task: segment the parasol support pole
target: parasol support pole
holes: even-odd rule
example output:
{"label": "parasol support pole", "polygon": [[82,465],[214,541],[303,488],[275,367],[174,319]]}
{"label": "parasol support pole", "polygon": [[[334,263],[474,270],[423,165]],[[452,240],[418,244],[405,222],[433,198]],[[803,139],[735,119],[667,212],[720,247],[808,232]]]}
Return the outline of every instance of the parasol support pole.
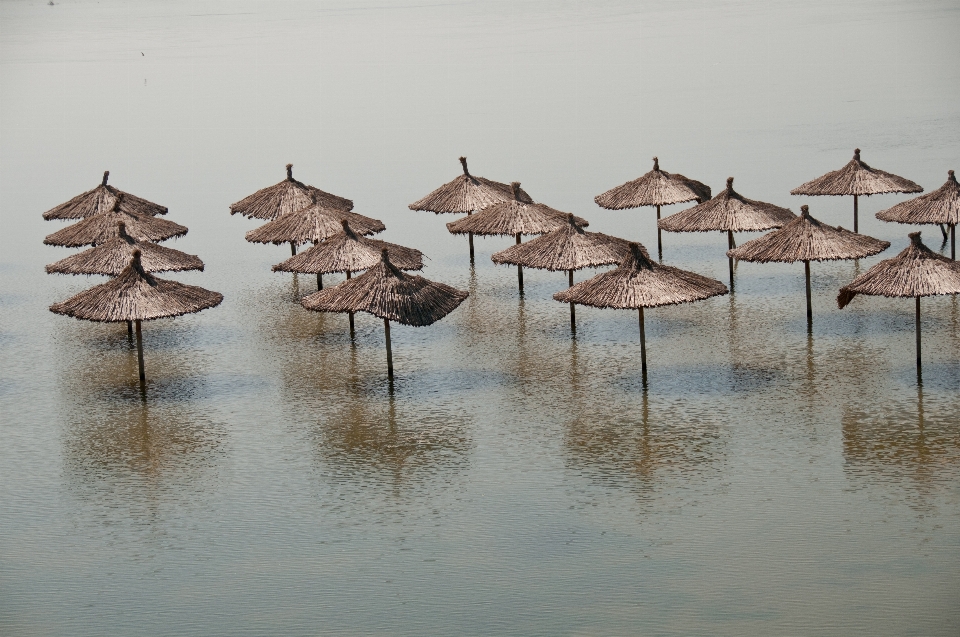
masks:
{"label": "parasol support pole", "polygon": [[[349,312],[349,323],[351,340],[353,340],[355,336],[354,317],[354,312]],[[351,272],[347,270],[346,275],[346,279],[351,279]]]}
{"label": "parasol support pole", "polygon": [[858,233],[858,195],[853,195],[854,199],[854,233]]}
{"label": "parasol support pole", "polygon": [[317,285],[318,291],[324,290],[323,289],[323,284],[322,273],[318,272],[317,275]]}
{"label": "parasol support pole", "polygon": [[[732,257],[728,257],[729,271],[730,284],[730,288],[731,294],[734,290],[734,263]],[[733,250],[736,246],[734,240],[732,229],[727,231],[728,237],[728,249]]]}
{"label": "parasol support pole", "polygon": [[916,356],[916,362],[918,370],[921,368],[921,330],[920,307],[920,298],[918,295],[916,298],[916,349],[917,347]]}
{"label": "parasol support pole", "polygon": [[944,241],[947,241],[949,238],[949,233],[948,228],[949,224],[946,225],[941,223],[942,224],[937,224],[941,231]]}
{"label": "parasol support pole", "polygon": [[[657,227],[658,241],[658,257],[661,262],[662,260],[662,245],[661,230],[658,223]],[[658,222],[662,218],[661,217],[661,207],[658,203],[656,206],[656,214]]]}
{"label": "parasol support pole", "polygon": [[297,253],[296,245],[295,242],[291,241],[290,243],[292,256],[295,256]]}
{"label": "parasol support pole", "polygon": [[[570,310],[571,330],[575,335],[576,329],[575,305],[571,300],[570,305]],[[569,287],[572,287],[574,283],[573,279],[574,277],[573,271],[572,269],[568,271],[569,273]]]}
{"label": "parasol support pole", "polygon": [[393,367],[392,354],[390,330],[390,326],[389,319],[384,318],[385,336],[387,355],[388,377],[391,382],[393,381]]}
{"label": "parasol support pole", "polygon": [[145,383],[145,378],[144,361],[142,341],[141,320],[137,319],[135,322],[135,328],[138,356],[139,379],[141,383]]}
{"label": "parasol support pole", "polygon": [[951,244],[951,259],[956,261],[956,224],[950,224]]}
{"label": "parasol support pole", "polygon": [[813,315],[812,310],[811,291],[810,264],[809,260],[804,260],[805,274],[806,300],[808,329],[812,328],[812,319]]}
{"label": "parasol support pole", "polygon": [[126,321],[127,325],[127,328],[128,336],[131,337],[133,336],[133,325],[132,321],[127,320],[129,321]]}
{"label": "parasol support pole", "polygon": [[[522,266],[518,265],[518,279],[519,291],[522,296],[523,293],[523,273]],[[517,245],[521,244],[521,233],[516,233],[516,243]]]}
{"label": "parasol support pole", "polygon": [[639,325],[641,345],[641,357],[642,379],[643,387],[646,388],[647,384],[647,367],[645,341],[645,330],[644,311],[642,305],[639,309]]}
{"label": "parasol support pole", "polygon": [[[468,232],[468,238],[469,250],[470,262],[474,263],[475,260],[474,255],[474,238],[472,232]],[[472,211],[468,211],[467,213],[468,217],[472,215]]]}

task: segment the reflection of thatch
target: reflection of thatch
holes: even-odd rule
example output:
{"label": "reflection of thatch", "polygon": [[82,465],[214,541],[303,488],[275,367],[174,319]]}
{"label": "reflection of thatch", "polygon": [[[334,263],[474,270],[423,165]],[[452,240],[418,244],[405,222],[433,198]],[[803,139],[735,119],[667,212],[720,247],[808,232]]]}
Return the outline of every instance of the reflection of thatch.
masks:
{"label": "reflection of thatch", "polygon": [[884,221],[908,224],[960,224],[960,183],[958,183],[953,170],[948,170],[948,180],[939,188],[932,192],[898,204],[890,208],[877,213],[876,218]]}
{"label": "reflection of thatch", "polygon": [[224,296],[197,286],[185,285],[177,282],[158,278],[144,271],[139,250],[134,250],[130,263],[115,279],[82,292],[67,300],[49,307],[52,312],[86,320],[102,322],[116,322],[140,320],[149,320],[192,313],[219,305]]}
{"label": "reflection of thatch", "polygon": [[381,221],[359,214],[327,207],[320,204],[312,204],[304,208],[288,213],[245,234],[247,241],[257,243],[269,243],[278,244],[290,242],[297,244],[319,242],[342,232],[342,222],[346,219],[356,234],[367,235],[375,234],[385,230],[385,226]]}
{"label": "reflection of thatch", "polygon": [[[513,193],[509,185],[472,175],[468,171],[466,157],[459,157],[463,170],[463,174],[408,206],[412,210],[426,211],[438,213],[468,213],[483,209],[490,205],[512,199]],[[534,203],[528,194],[521,190],[521,199],[528,203]]]}
{"label": "reflection of thatch", "polygon": [[357,272],[371,268],[381,261],[382,249],[388,249],[392,263],[401,270],[419,270],[423,267],[421,251],[391,243],[359,236],[353,232],[345,219],[342,223],[342,232],[279,264],[272,267],[273,271],[279,271],[312,274],[323,274],[341,272]]}
{"label": "reflection of thatch", "polygon": [[733,178],[729,177],[724,190],[713,198],[694,207],[677,213],[658,221],[658,225],[661,229],[673,232],[730,231],[734,232],[759,231],[780,227],[797,217],[790,210],[767,203],[748,199],[733,190]]}
{"label": "reflection of thatch", "polygon": [[119,190],[106,184],[110,172],[105,170],[101,185],[51,209],[43,214],[43,218],[47,220],[60,219],[81,219],[112,210],[117,197],[122,199],[118,209],[125,212],[149,216],[167,214],[168,208]]}
{"label": "reflection of thatch", "polygon": [[119,205],[123,198],[120,198],[111,211],[93,215],[47,236],[44,240],[43,244],[67,247],[77,247],[102,244],[118,236],[118,222],[124,223],[126,233],[135,240],[155,242],[185,235],[188,231],[187,227],[165,219],[133,213],[124,212]]}
{"label": "reflection of thatch", "polygon": [[260,190],[231,205],[230,208],[231,214],[240,214],[249,218],[266,219],[275,219],[285,214],[299,210],[316,203],[324,207],[351,211],[354,205],[351,200],[330,194],[296,180],[292,176],[292,164],[287,164],[287,178],[282,182]]}
{"label": "reflection of thatch", "polygon": [[144,270],[148,272],[203,270],[205,265],[197,256],[149,242],[138,242],[126,233],[124,222],[120,221],[118,225],[118,235],[99,245],[46,266],[47,273],[78,274],[99,274],[116,276],[126,268],[130,261],[132,250],[138,248],[141,252],[141,263]]}
{"label": "reflection of thatch", "polygon": [[857,294],[876,295],[890,297],[917,297],[960,293],[960,263],[933,252],[922,243],[919,232],[910,233],[911,244],[895,257],[879,262],[842,289],[838,297],[838,306],[843,309]]}
{"label": "reflection of thatch", "polygon": [[907,179],[869,166],[860,160],[860,148],[854,150],[854,158],[842,168],[805,183],[791,191],[791,195],[868,195],[899,192],[906,193],[918,193],[923,191],[922,187]]}
{"label": "reflection of thatch", "polygon": [[385,319],[413,326],[427,326],[441,319],[459,306],[469,296],[467,292],[417,276],[405,274],[389,261],[388,251],[384,249],[379,263],[359,276],[305,297],[301,301],[305,308],[316,311],[345,313],[363,311]]}
{"label": "reflection of thatch", "polygon": [[888,248],[891,243],[854,233],[839,227],[830,226],[815,219],[809,215],[808,206],[801,206],[801,215],[781,228],[763,236],[747,242],[737,248],[727,251],[728,256],[740,260],[763,263],[776,262],[818,261],[862,258],[876,254]]}
{"label": "reflection of thatch", "polygon": [[694,201],[706,201],[712,196],[709,186],[681,175],[660,170],[658,158],[654,157],[654,168],[639,178],[616,187],[595,197],[595,202],[604,208],[617,210],[645,206],[659,206]]}
{"label": "reflection of thatch", "polygon": [[[523,202],[519,182],[513,182],[514,196],[511,200],[498,203],[489,206],[478,213],[446,224],[448,229],[452,234],[472,234],[494,236],[509,236],[537,234],[543,234],[564,226],[567,221],[567,214],[542,204]],[[583,226],[589,225],[585,220],[575,216],[576,222]]]}
{"label": "reflection of thatch", "polygon": [[575,220],[574,215],[569,214],[567,223],[559,228],[523,244],[518,244],[492,255],[492,260],[499,264],[511,264],[552,271],[569,271],[621,262],[629,250],[629,241],[601,233],[586,232]]}

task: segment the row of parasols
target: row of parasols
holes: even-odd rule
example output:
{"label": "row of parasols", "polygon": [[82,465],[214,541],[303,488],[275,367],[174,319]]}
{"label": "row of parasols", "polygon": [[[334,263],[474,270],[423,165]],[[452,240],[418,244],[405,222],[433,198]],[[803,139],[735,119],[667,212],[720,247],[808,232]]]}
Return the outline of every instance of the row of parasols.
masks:
{"label": "row of parasols", "polygon": [[[517,244],[493,255],[494,263],[516,265],[521,295],[524,267],[568,272],[569,288],[553,295],[555,300],[569,304],[571,331],[576,331],[575,304],[639,311],[643,383],[648,382],[643,309],[702,300],[733,290],[733,261],[805,263],[808,326],[812,324],[810,261],[865,258],[885,250],[891,244],[857,233],[858,196],[894,192],[923,192],[915,182],[865,165],[858,149],[848,165],[794,189],[791,194],[854,196],[854,232],[820,222],[802,205],[800,216],[772,204],[747,199],[734,190],[732,177],[716,197],[704,183],[660,169],[657,157],[650,173],[595,197],[597,204],[610,209],[655,206],[658,220],[658,254],[662,262],[661,231],[727,232],[730,288],[719,281],[654,261],[643,246],[617,237],[586,231],[587,220],[536,202],[515,182],[509,185],[470,174],[464,157],[460,157],[463,173],[408,207],[414,210],[467,215],[446,225],[451,233],[468,235],[471,262],[474,256],[473,235],[515,237]],[[384,320],[389,378],[393,378],[390,321],[417,326],[430,325],[455,310],[469,293],[404,272],[423,269],[421,251],[369,238],[386,228],[381,221],[352,212],[353,202],[295,180],[288,163],[286,179],[232,204],[231,213],[269,221],[246,235],[248,242],[290,244],[292,255],[273,270],[317,275],[318,291],[300,300],[308,310],[347,313],[353,338],[355,312],[367,312]],[[44,239],[50,245],[94,247],[46,267],[48,272],[110,275],[116,278],[50,307],[51,311],[92,321],[127,322],[130,335],[136,332],[140,379],[144,381],[141,321],[201,311],[223,301],[219,293],[155,277],[154,272],[204,268],[199,258],[156,243],[188,232],[184,226],[157,217],[168,209],[107,185],[108,171],[100,186],[44,213],[44,219],[82,219]],[[842,308],[858,294],[916,298],[917,367],[920,363],[920,296],[960,293],[960,267],[955,260],[955,228],[960,219],[960,187],[951,169],[947,182],[935,191],[877,213],[879,219],[911,224],[938,224],[951,243],[950,260],[924,246],[918,233],[910,233],[911,243],[899,256],[879,263],[840,290],[838,305]],[[615,264],[619,267],[574,285],[575,270]],[[733,232],[774,230],[737,248]],[[696,201],[696,206],[660,219],[661,206]],[[322,274],[344,273],[347,280],[324,290]],[[298,254],[297,245],[312,244],[308,250]],[[541,235],[523,244],[523,235]]]}

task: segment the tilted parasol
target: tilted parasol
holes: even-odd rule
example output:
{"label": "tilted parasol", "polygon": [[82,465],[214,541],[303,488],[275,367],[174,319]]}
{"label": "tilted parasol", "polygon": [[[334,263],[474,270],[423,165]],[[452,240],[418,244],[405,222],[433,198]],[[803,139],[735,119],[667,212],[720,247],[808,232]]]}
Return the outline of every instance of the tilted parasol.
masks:
{"label": "tilted parasol", "polygon": [[956,226],[960,221],[960,188],[953,170],[948,170],[948,180],[938,189],[932,192],[901,203],[876,214],[877,218],[884,221],[908,224],[943,224],[950,227],[951,239],[951,259],[956,259]]}
{"label": "tilted parasol", "polygon": [[292,255],[296,255],[296,245],[306,243],[316,243],[342,232],[342,221],[347,220],[357,234],[369,235],[385,231],[385,226],[381,221],[355,213],[331,208],[315,203],[299,210],[287,213],[280,217],[246,233],[245,237],[248,242],[280,244],[290,242]]}
{"label": "tilted parasol", "polygon": [[137,241],[150,241],[155,242],[185,235],[188,231],[187,227],[165,219],[123,211],[122,203],[125,198],[121,195],[116,198],[110,211],[95,214],[45,237],[43,244],[67,247],[76,247],[102,244],[118,236],[118,222],[124,222],[126,234]]}
{"label": "tilted parasol", "polygon": [[[492,255],[492,260],[498,264],[511,264],[524,267],[554,271],[567,271],[569,276],[569,285],[573,287],[573,271],[585,268],[620,263],[629,251],[629,241],[601,233],[586,232],[577,222],[573,214],[568,214],[567,223],[559,228],[534,239],[524,244],[515,245]],[[575,305],[571,301],[570,306],[572,331],[576,330]]]}
{"label": "tilted parasol", "polygon": [[316,203],[328,208],[352,210],[354,204],[351,200],[328,193],[298,181],[292,177],[292,164],[286,164],[287,178],[277,184],[260,190],[235,203],[230,206],[231,214],[239,214],[251,218],[273,220],[289,212],[296,211]]}
{"label": "tilted parasol", "polygon": [[916,297],[916,360],[919,371],[921,363],[920,297],[960,293],[960,263],[935,253],[922,243],[919,232],[909,233],[911,244],[895,257],[882,261],[841,289],[837,301],[841,309],[851,302],[858,294],[876,295],[890,297]]}
{"label": "tilted parasol", "polygon": [[222,294],[197,287],[155,277],[143,269],[140,250],[135,249],[132,253],[128,266],[115,278],[105,283],[86,290],[63,302],[52,305],[49,309],[53,312],[80,319],[101,322],[135,322],[138,353],[139,375],[141,382],[145,381],[141,328],[141,321],[193,313],[219,305],[223,298]]}
{"label": "tilted parasol", "polygon": [[100,185],[59,205],[44,213],[43,218],[47,220],[60,219],[81,219],[112,210],[116,199],[121,196],[123,200],[119,210],[149,216],[162,215],[168,212],[167,207],[152,202],[119,190],[107,184],[110,171],[105,171]]}
{"label": "tilted parasol", "polygon": [[[679,174],[662,171],[659,166],[658,157],[653,157],[653,169],[639,178],[607,191],[595,197],[595,202],[601,207],[614,210],[619,210],[647,206],[655,206],[658,221],[661,217],[661,206],[693,201],[704,202],[711,198],[711,189],[707,185]],[[662,260],[662,246],[661,233],[658,226],[658,256]]]}
{"label": "tilted parasol", "polygon": [[389,379],[393,379],[393,367],[390,334],[390,320],[413,326],[427,326],[441,319],[459,306],[467,298],[468,293],[444,284],[434,282],[419,276],[406,274],[391,263],[387,249],[382,249],[380,262],[357,277],[303,298],[301,302],[306,309],[316,311],[349,313],[363,311],[384,319]]}
{"label": "tilted parasol", "polygon": [[[433,212],[437,214],[446,213],[471,214],[493,204],[509,200],[515,197],[511,187],[506,184],[469,174],[466,157],[459,157],[462,166],[463,174],[433,191],[423,198],[409,205],[408,208],[412,210]],[[471,263],[474,258],[473,233],[468,233]],[[524,202],[533,203],[529,195],[521,190],[520,195]]]}
{"label": "tilted parasol", "polygon": [[791,190],[791,195],[828,196],[854,195],[854,233],[858,232],[858,196],[891,193],[919,193],[924,189],[912,181],[884,171],[873,168],[861,161],[859,147],[854,152],[853,159],[842,168],[828,173]]}
{"label": "tilted parasol", "polygon": [[[658,221],[658,228],[671,232],[693,232],[726,231],[728,236],[728,249],[736,248],[733,232],[759,231],[782,227],[797,216],[788,209],[767,203],[748,199],[733,190],[733,177],[728,177],[725,189],[715,197],[686,210],[676,213]],[[733,268],[733,259],[728,257],[731,293],[734,287]]]}
{"label": "tilted parasol", "polygon": [[601,308],[634,309],[639,310],[639,319],[643,384],[647,383],[644,313],[644,307],[658,307],[701,300],[728,293],[727,287],[719,281],[688,271],[654,262],[643,247],[636,243],[629,243],[629,252],[618,267],[612,271],[604,272],[553,295],[554,300],[567,303],[577,303]]}
{"label": "tilted parasol", "polygon": [[891,243],[822,223],[809,215],[808,206],[802,205],[801,215],[777,230],[755,239],[727,252],[727,256],[740,260],[764,263],[769,262],[792,263],[803,260],[805,268],[808,327],[812,327],[812,310],[810,280],[810,261],[857,259],[877,254],[889,247]]}

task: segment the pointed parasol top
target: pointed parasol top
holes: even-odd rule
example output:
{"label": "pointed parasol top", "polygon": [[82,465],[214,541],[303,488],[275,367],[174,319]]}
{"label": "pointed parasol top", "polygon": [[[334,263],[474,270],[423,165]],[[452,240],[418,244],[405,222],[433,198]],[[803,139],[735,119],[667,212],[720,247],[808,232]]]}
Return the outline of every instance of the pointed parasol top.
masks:
{"label": "pointed parasol top", "polygon": [[840,227],[833,227],[819,221],[809,215],[808,206],[804,205],[801,209],[801,215],[777,230],[747,242],[738,247],[727,252],[727,256],[740,260],[756,262],[783,262],[836,260],[861,258],[877,254],[889,247],[890,243],[864,235],[851,232]]}
{"label": "pointed parasol top", "polygon": [[63,302],[50,306],[52,312],[80,319],[101,322],[116,322],[140,320],[149,320],[192,313],[219,305],[224,298],[221,294],[195,286],[185,285],[174,281],[157,278],[143,270],[140,251],[135,249],[127,267],[115,278],[105,283],[86,290]]}
{"label": "pointed parasol top", "polygon": [[289,242],[298,244],[323,241],[332,236],[342,232],[342,221],[347,220],[356,234],[369,235],[385,231],[385,226],[381,221],[355,213],[327,207],[317,203],[302,209],[288,213],[245,234],[246,241],[257,243],[270,243],[279,244]]}
{"label": "pointed parasol top", "polygon": [[600,207],[616,210],[646,206],[667,205],[692,201],[704,202],[711,198],[711,191],[709,186],[676,173],[669,173],[660,169],[658,158],[653,157],[653,169],[639,178],[607,191],[595,197],[595,201]]}
{"label": "pointed parasol top", "polygon": [[[542,204],[524,202],[519,182],[513,182],[511,186],[515,196],[510,200],[494,204],[473,215],[446,224],[449,231],[453,234],[501,235],[505,236],[543,234],[559,228],[567,223],[567,214]],[[575,219],[580,225],[587,226],[589,222],[576,216]]]}
{"label": "pointed parasol top", "polygon": [[273,271],[279,271],[309,274],[323,274],[339,272],[357,272],[376,266],[381,260],[382,249],[388,249],[392,263],[400,270],[421,270],[423,266],[423,253],[418,250],[357,235],[350,227],[347,220],[342,220],[343,231],[273,267]]}
{"label": "pointed parasol top", "polygon": [[127,234],[124,221],[117,221],[118,231],[116,236],[94,247],[46,266],[46,273],[77,274],[99,274],[113,276],[120,274],[129,264],[132,250],[139,249],[141,253],[141,267],[148,272],[203,270],[205,264],[196,256],[150,242],[137,241]]}
{"label": "pointed parasol top", "polygon": [[123,211],[123,202],[126,197],[121,195],[114,200],[111,210],[88,217],[47,236],[44,240],[43,244],[67,247],[78,247],[88,245],[98,245],[118,236],[118,222],[124,222],[126,234],[137,241],[162,241],[170,238],[182,236],[188,232],[188,228],[174,222],[160,218]]}
{"label": "pointed parasol top", "polygon": [[367,312],[381,318],[413,326],[426,326],[438,321],[458,307],[469,296],[467,292],[417,276],[404,273],[390,262],[387,249],[383,249],[379,263],[357,277],[302,298],[302,305],[309,310],[328,312]]}
{"label": "pointed parasol top", "polygon": [[492,260],[499,264],[510,264],[552,271],[566,271],[611,264],[620,263],[629,251],[629,241],[601,233],[586,232],[577,222],[573,214],[568,214],[567,223],[559,228],[525,243],[515,245],[492,255]]}
{"label": "pointed parasol top", "polygon": [[842,168],[828,173],[791,190],[791,195],[832,195],[836,196],[849,195],[868,195],[888,193],[918,193],[923,191],[922,187],[910,180],[869,166],[860,160],[860,149],[856,148],[851,161]]}
{"label": "pointed parasol top", "polygon": [[954,261],[934,252],[924,245],[920,237],[920,232],[909,233],[911,244],[895,257],[879,262],[848,285],[842,288],[838,297],[838,307],[843,308],[858,294],[874,295],[892,297],[918,297],[960,293],[960,262]]}
{"label": "pointed parasol top", "polygon": [[102,183],[92,190],[83,193],[43,213],[43,218],[47,220],[62,219],[81,219],[112,210],[116,199],[119,197],[123,200],[119,207],[121,211],[149,216],[162,215],[168,212],[168,208],[119,190],[107,184],[110,171],[104,171]]}
{"label": "pointed parasol top", "polygon": [[277,184],[260,190],[235,203],[230,206],[231,214],[239,214],[251,218],[272,220],[291,212],[299,210],[316,203],[324,207],[349,211],[354,205],[351,200],[328,193],[294,179],[292,175],[292,164],[286,164],[287,178]]}
{"label": "pointed parasol top", "polygon": [[[513,199],[514,193],[509,185],[472,175],[468,170],[466,157],[459,157],[463,170],[463,174],[433,191],[423,198],[409,205],[408,209],[441,213],[469,213],[483,209],[493,204]],[[523,202],[534,203],[529,195],[521,190],[520,196]]]}
{"label": "pointed parasol top", "polygon": [[642,307],[655,307],[696,301],[728,293],[727,287],[719,281],[691,272],[670,266],[662,265],[650,259],[645,249],[637,243],[629,243],[629,251],[618,268],[598,275],[553,295],[553,299],[566,303],[575,303],[602,308],[627,309],[638,309]]}
{"label": "pointed parasol top", "polygon": [[731,231],[736,232],[768,230],[781,227],[797,217],[788,209],[771,204],[745,198],[733,189],[733,177],[729,177],[725,189],[715,197],[691,208],[669,216],[658,221],[659,228],[673,232]]}
{"label": "pointed parasol top", "polygon": [[876,214],[877,219],[885,221],[909,224],[960,224],[960,188],[953,170],[948,170],[948,180],[938,189],[932,192],[901,203]]}

